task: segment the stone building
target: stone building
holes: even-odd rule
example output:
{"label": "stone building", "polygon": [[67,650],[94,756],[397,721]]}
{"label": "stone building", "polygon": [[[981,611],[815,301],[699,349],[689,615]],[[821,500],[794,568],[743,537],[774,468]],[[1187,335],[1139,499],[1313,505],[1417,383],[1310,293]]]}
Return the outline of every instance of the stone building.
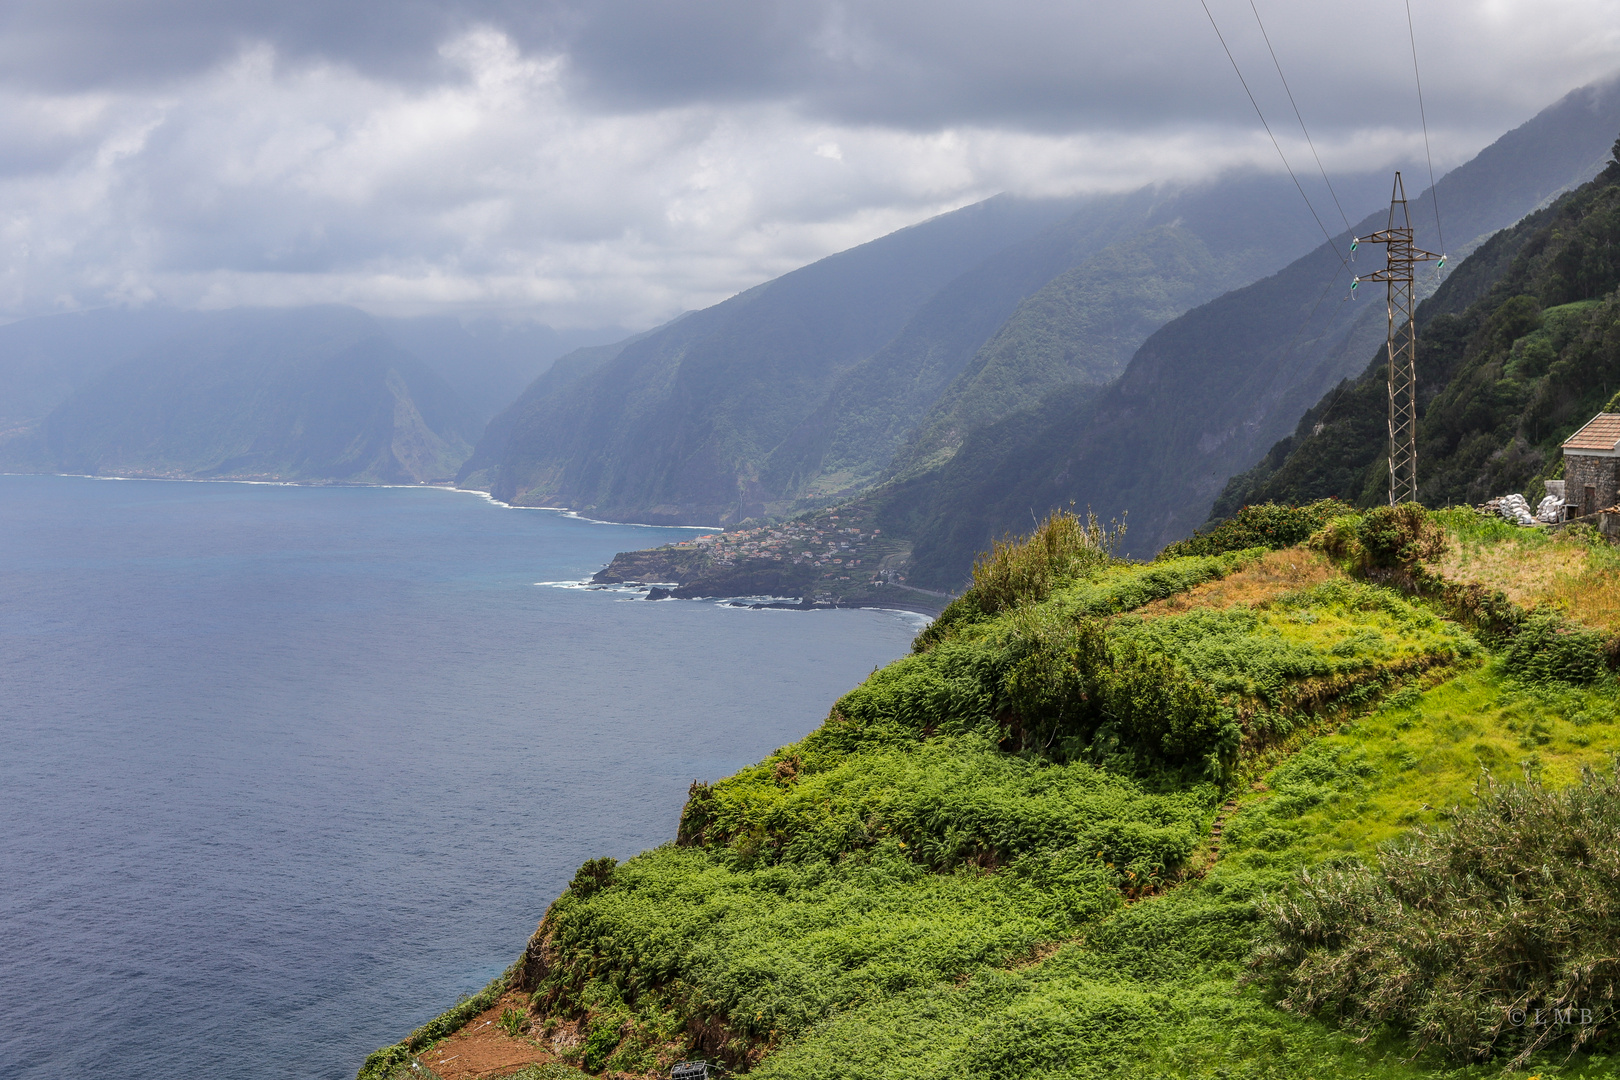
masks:
{"label": "stone building", "polygon": [[1564,463],[1565,502],[1576,516],[1591,515],[1620,504],[1620,413],[1600,413],[1562,444]]}

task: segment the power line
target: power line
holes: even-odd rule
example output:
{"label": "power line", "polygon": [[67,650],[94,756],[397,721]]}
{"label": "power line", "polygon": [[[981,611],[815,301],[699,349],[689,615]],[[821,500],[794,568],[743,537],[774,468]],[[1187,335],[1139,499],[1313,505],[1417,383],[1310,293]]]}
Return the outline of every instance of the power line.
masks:
{"label": "power line", "polygon": [[1337,247],[1303,189],[1262,112],[1218,26],[1205,0],[1199,0],[1255,111],[1279,155],[1290,177],[1330,246],[1343,265],[1349,267],[1343,255],[1339,254]]}
{"label": "power line", "polygon": [[1442,253],[1446,250],[1444,243],[1438,207],[1438,201],[1426,122],[1426,112],[1424,106],[1415,42],[1415,35],[1409,0],[1405,0],[1406,10],[1414,69],[1414,75],[1416,84],[1425,143],[1425,150],[1431,184],[1431,197],[1433,201],[1436,218],[1437,235]]}
{"label": "power line", "polygon": [[1317,153],[1304,121],[1279,62],[1254,1],[1250,0],[1251,7],[1275,66],[1300,125],[1323,179],[1348,231],[1351,226],[1334,190]]}

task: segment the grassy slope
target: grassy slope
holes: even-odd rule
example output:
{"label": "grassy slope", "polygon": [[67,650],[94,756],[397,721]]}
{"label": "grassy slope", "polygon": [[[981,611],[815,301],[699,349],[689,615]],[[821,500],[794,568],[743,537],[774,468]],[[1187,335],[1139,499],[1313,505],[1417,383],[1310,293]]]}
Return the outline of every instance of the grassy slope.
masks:
{"label": "grassy slope", "polygon": [[[1259,923],[1254,903],[1325,859],[1377,859],[1379,846],[1468,798],[1482,766],[1511,779],[1525,762],[1556,786],[1620,750],[1620,689],[1611,673],[1588,687],[1516,681],[1470,631],[1395,590],[1354,580],[1317,552],[1251,550],[1098,568],[988,617],[948,613],[919,652],[878,672],[839,702],[822,728],[749,770],[693,792],[679,841],[615,867],[587,867],[547,914],[516,979],[535,991],[537,1035],[589,1070],[645,1074],[693,1052],[772,1076],[906,1077],[989,1076],[1383,1077],[1499,1075],[1500,1063],[1461,1067],[1388,1034],[1366,1043],[1273,1006],[1265,990],[1239,981]],[[1532,583],[1521,598],[1555,601],[1615,572],[1616,553],[1575,538],[1556,542],[1450,513],[1441,573],[1518,588],[1515,566],[1534,582],[1565,581],[1563,593]],[[1241,753],[1221,767],[1198,745],[1160,751],[1106,718],[1128,714],[1143,687],[1118,673],[1145,649],[1174,661],[1164,679],[1242,727]],[[1611,1060],[1599,1054],[1535,1063],[1545,1076],[1610,1076]],[[1575,605],[1571,617],[1613,631],[1606,612]],[[1086,650],[1107,647],[1112,662],[1087,668]],[[1217,860],[1210,830],[1222,815]],[[1562,578],[1541,571],[1556,554]]]}

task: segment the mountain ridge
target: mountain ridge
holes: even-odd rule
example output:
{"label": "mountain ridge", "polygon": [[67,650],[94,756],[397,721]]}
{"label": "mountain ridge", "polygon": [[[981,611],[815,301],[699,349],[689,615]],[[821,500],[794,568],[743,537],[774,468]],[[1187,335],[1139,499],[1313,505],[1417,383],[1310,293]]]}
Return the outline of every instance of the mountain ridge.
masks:
{"label": "mountain ridge", "polygon": [[[884,527],[912,528],[916,546],[913,582],[931,588],[959,588],[975,553],[1055,506],[1089,506],[1106,519],[1130,513],[1126,550],[1148,554],[1202,525],[1227,478],[1247,468],[1298,422],[1298,417],[1345,377],[1361,370],[1384,333],[1383,305],[1353,306],[1329,296],[1336,278],[1342,290],[1348,275],[1332,245],[1324,244],[1286,268],[1177,317],[1147,339],[1121,377],[1081,412],[1033,411],[1005,424],[1017,437],[996,439],[987,459],[968,464],[952,461],[902,487]],[[1454,233],[1479,236],[1511,224],[1567,187],[1570,174],[1596,173],[1620,124],[1620,80],[1614,79],[1568,94],[1437,182]],[[1411,203],[1421,236],[1432,218],[1432,200],[1427,191]],[[1385,223],[1382,210],[1363,219],[1351,232],[1364,233]],[[1348,248],[1348,232],[1338,239],[1340,252]]]}
{"label": "mountain ridge", "polygon": [[35,425],[16,430],[0,446],[0,459],[13,468],[105,475],[395,483],[448,482],[468,452],[477,427],[474,416],[441,376],[391,341],[374,319],[350,307],[235,310],[188,317],[178,329],[131,357],[106,368],[68,396]]}

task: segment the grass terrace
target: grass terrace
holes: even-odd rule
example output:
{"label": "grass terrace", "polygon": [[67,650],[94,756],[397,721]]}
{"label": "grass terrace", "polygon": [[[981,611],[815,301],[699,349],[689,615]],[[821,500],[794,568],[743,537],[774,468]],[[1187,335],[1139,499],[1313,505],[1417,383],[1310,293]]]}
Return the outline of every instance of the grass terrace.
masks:
{"label": "grass terrace", "polygon": [[[1000,544],[975,567],[975,583],[902,657],[839,699],[820,728],[757,765],[693,789],[673,842],[621,864],[594,860],[551,907],[519,964],[490,991],[527,995],[512,1034],[593,1075],[653,1076],[692,1056],[767,1078],[1204,1078],[1609,1077],[1620,1067],[1613,1000],[1620,980],[1620,881],[1580,852],[1620,852],[1620,788],[1602,787],[1620,738],[1613,623],[1580,593],[1613,580],[1615,553],[1584,536],[1556,538],[1413,508],[1349,515],[1340,504],[1257,509],[1150,564],[1116,558],[1117,530],[1056,514],[1025,542]],[[404,1075],[441,1034],[377,1054],[362,1078]],[[1527,1007],[1550,1014],[1574,1005],[1597,1019],[1563,1028],[1511,1022]],[[1517,925],[1523,956],[1488,946]]]}

